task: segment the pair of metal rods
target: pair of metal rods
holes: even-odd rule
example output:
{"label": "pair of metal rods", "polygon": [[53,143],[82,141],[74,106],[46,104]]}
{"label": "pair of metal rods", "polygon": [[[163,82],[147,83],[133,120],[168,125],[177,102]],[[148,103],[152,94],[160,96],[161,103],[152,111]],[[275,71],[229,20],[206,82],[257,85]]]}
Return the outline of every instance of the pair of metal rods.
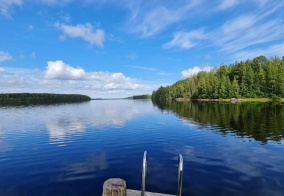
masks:
{"label": "pair of metal rods", "polygon": [[[177,196],[181,196],[182,188],[182,184],[183,168],[183,159],[181,154],[179,154],[178,159],[178,183]],[[142,185],[141,192],[141,196],[145,196],[146,177],[147,171],[147,164],[148,160],[147,151],[144,152],[143,161],[142,178]]]}

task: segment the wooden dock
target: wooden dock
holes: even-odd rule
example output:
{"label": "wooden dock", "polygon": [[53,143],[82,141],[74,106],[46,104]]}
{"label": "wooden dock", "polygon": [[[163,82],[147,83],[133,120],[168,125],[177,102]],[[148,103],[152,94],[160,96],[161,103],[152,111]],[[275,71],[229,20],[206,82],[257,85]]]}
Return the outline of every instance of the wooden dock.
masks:
{"label": "wooden dock", "polygon": [[173,196],[173,195],[158,193],[149,192],[145,191],[140,191],[136,190],[126,189],[126,181],[122,180],[124,179],[116,178],[111,178],[106,181],[105,182],[103,186],[103,192],[102,196]]}

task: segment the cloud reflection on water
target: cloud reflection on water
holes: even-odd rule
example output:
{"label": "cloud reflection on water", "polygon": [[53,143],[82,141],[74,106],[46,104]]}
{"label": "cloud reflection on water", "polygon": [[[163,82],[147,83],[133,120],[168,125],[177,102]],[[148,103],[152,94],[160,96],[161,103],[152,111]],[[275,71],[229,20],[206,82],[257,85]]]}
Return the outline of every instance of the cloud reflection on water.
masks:
{"label": "cloud reflection on water", "polygon": [[115,127],[119,128],[124,126],[125,123],[142,114],[148,111],[148,112],[152,110],[151,104],[144,104],[141,102],[135,105],[135,101],[125,100],[100,100],[77,104],[64,104],[44,106],[14,107],[1,108],[0,118],[2,119],[0,123],[0,142],[2,135],[7,135],[3,130],[7,130],[9,131],[8,135],[15,136],[19,137],[19,131],[23,137],[28,134],[32,134],[38,132],[43,131],[42,128],[45,127],[49,137],[49,143],[63,146],[67,144],[71,141],[74,141],[76,137],[81,136],[85,133],[86,129],[98,130],[102,131],[109,127]]}
{"label": "cloud reflection on water", "polygon": [[49,133],[50,143],[54,144],[65,145],[68,141],[72,141],[75,136],[83,135],[87,128],[102,130],[107,127],[123,127],[126,122],[131,120],[137,116],[145,112],[145,108],[138,107],[132,102],[120,100],[118,105],[116,101],[93,101],[89,104],[81,105],[78,111],[76,105],[59,109],[59,108],[55,111],[50,111],[50,114],[46,115],[45,121],[46,127]]}

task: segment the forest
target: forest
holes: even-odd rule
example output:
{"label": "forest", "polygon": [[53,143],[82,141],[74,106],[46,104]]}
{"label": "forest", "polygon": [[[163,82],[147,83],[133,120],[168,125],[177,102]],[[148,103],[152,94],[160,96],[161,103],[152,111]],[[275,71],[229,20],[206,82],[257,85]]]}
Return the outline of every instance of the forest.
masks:
{"label": "forest", "polygon": [[222,64],[217,68],[212,69],[210,72],[201,72],[186,79],[181,80],[170,86],[163,87],[162,85],[158,90],[152,92],[152,100],[156,101],[173,100],[178,98],[197,99],[217,99],[240,98],[269,98],[276,99],[284,97],[284,57],[281,59],[277,57],[269,58],[269,59],[263,56],[259,56],[251,60],[243,61],[228,65]]}
{"label": "forest", "polygon": [[43,104],[58,103],[62,103],[79,102],[92,100],[89,96],[77,94],[60,94],[40,93],[3,93],[5,94],[0,94],[0,104]]}
{"label": "forest", "polygon": [[144,94],[142,95],[136,95],[129,97],[126,98],[128,99],[151,99],[151,95]]}

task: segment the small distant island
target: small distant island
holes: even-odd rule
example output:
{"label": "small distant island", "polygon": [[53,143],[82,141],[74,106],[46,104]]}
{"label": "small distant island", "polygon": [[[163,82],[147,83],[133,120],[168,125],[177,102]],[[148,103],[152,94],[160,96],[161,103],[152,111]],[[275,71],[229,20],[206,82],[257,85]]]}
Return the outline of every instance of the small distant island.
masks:
{"label": "small distant island", "polygon": [[260,56],[251,60],[243,61],[228,65],[222,64],[217,68],[215,68],[208,72],[202,71],[186,79],[178,81],[173,85],[164,87],[162,86],[152,93],[152,100],[155,101],[176,100],[180,101],[187,100],[210,101],[225,101],[238,102],[247,101],[251,102],[284,101],[284,57],[281,59],[277,57],[269,58],[269,59],[264,56]]}
{"label": "small distant island", "polygon": [[3,93],[1,94],[0,95],[0,104],[18,105],[21,104],[42,104],[63,103],[70,103],[77,102],[90,101],[91,99],[89,96],[77,94],[62,94],[42,93]]}
{"label": "small distant island", "polygon": [[151,95],[144,94],[142,95],[136,95],[129,97],[125,98],[128,99],[151,99]]}

